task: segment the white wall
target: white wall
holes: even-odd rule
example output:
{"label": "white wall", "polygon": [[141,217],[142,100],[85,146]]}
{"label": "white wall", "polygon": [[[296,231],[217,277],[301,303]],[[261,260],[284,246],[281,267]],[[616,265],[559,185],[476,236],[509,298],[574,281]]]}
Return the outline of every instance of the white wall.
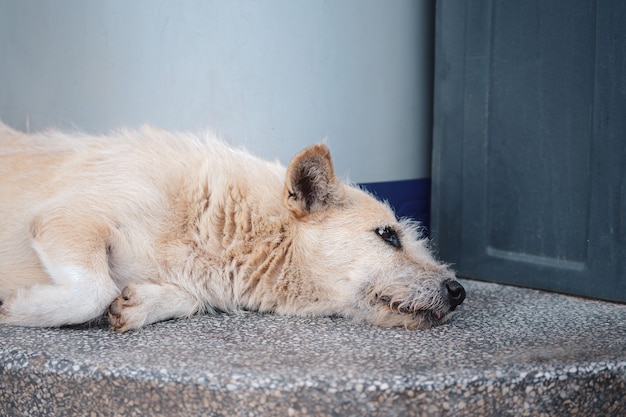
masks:
{"label": "white wall", "polygon": [[196,130],[211,128],[231,143],[241,144],[257,154],[287,162],[294,153],[325,136],[333,152],[338,171],[358,182],[373,182],[430,177],[432,0],[228,0],[184,0],[180,1],[128,0],[0,0],[0,119],[17,128],[35,130],[50,126],[70,127],[95,132],[148,123],[169,129]]}

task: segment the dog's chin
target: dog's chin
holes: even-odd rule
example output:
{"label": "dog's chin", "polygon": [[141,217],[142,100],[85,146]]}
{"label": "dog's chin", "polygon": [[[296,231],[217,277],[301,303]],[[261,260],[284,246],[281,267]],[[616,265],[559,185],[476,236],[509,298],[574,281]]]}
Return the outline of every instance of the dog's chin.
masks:
{"label": "dog's chin", "polygon": [[414,317],[416,317],[418,322],[422,324],[420,328],[429,328],[438,326],[450,320],[450,318],[454,315],[454,311],[443,312],[438,310],[419,310],[411,314]]}

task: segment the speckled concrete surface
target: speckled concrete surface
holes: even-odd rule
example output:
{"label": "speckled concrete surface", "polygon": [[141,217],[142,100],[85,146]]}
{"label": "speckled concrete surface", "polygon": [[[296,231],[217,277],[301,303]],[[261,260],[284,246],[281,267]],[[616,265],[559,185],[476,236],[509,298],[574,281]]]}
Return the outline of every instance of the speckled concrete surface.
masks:
{"label": "speckled concrete surface", "polygon": [[301,319],[254,314],[207,316],[156,324],[132,333],[114,334],[101,324],[63,329],[34,329],[0,326],[0,416],[98,416],[180,415],[227,416],[478,416],[577,416],[626,416],[626,306],[512,287],[465,281],[469,296],[451,323],[425,332],[375,328],[336,318]]}

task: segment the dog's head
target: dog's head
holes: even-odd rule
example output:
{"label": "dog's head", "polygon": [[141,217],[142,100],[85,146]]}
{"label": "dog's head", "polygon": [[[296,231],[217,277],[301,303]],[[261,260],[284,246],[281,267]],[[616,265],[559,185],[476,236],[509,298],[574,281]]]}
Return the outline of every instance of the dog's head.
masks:
{"label": "dog's head", "polygon": [[296,156],[289,165],[284,193],[284,203],[294,216],[294,243],[299,269],[298,280],[314,280],[304,287],[315,289],[310,296],[294,297],[294,301],[309,303],[297,307],[302,312],[336,314],[353,318],[380,326],[402,326],[412,329],[428,328],[446,322],[465,298],[465,291],[448,267],[434,259],[426,239],[422,238],[417,223],[405,220],[398,221],[390,208],[362,190],[341,182],[335,177],[329,151],[324,145],[315,145]]}

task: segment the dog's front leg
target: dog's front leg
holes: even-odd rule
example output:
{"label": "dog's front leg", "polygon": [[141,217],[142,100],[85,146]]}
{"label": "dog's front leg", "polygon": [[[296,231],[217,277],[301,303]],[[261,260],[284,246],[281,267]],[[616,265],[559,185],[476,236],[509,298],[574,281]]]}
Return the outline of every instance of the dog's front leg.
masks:
{"label": "dog's front leg", "polygon": [[42,267],[48,275],[50,282],[21,289],[12,294],[4,301],[0,311],[0,323],[27,326],[57,326],[82,323],[100,316],[120,291],[109,275],[107,252],[108,228],[90,219],[89,224],[74,220],[89,218],[84,216],[70,218],[66,215],[71,210],[57,209],[36,218],[31,225],[32,247],[38,255]]}
{"label": "dog's front leg", "polygon": [[109,318],[112,329],[119,332],[140,328],[145,325],[173,318],[192,316],[201,310],[201,305],[198,300],[185,290],[174,284],[155,281],[146,281],[128,285],[109,307]]}

